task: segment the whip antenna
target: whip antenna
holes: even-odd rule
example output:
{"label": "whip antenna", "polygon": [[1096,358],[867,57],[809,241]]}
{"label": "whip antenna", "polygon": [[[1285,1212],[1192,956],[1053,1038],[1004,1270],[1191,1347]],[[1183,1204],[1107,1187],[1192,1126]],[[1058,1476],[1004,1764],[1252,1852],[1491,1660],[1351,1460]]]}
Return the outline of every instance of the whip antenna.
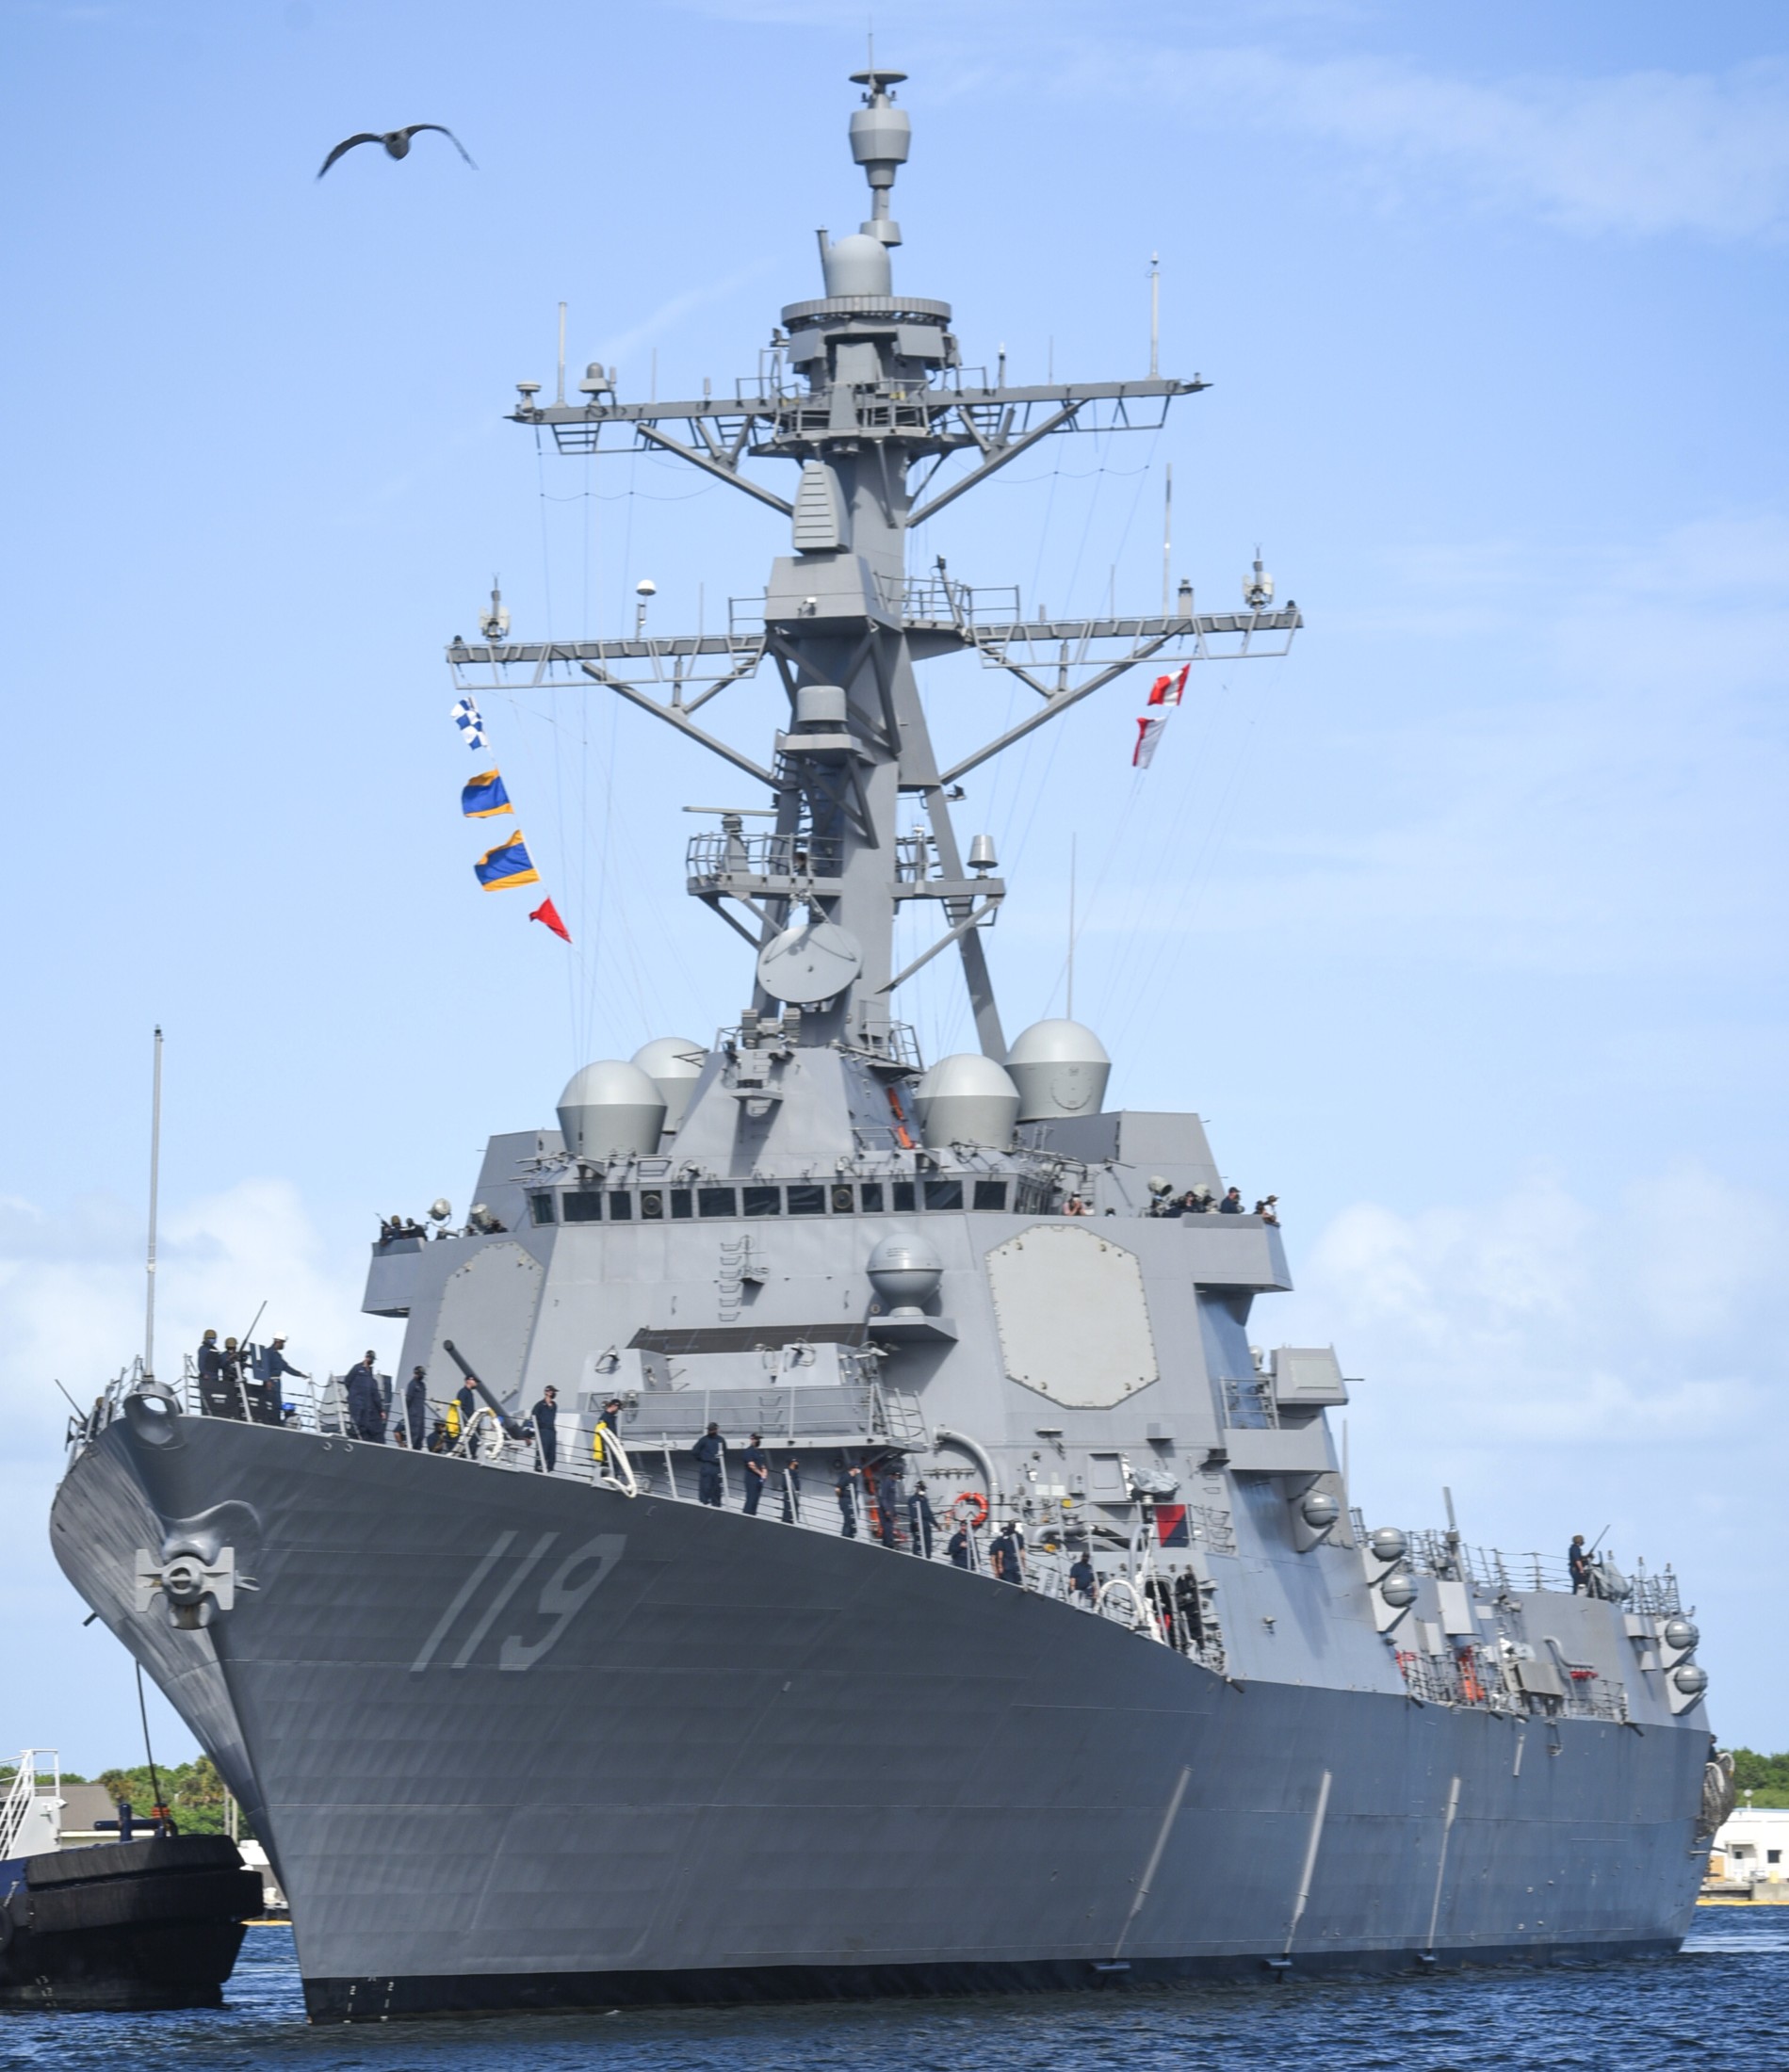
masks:
{"label": "whip antenna", "polygon": [[158,1025],[154,1033],[152,1126],[146,1258],[146,1298],[144,1371],[146,1378],[153,1378],[155,1294],[159,1147],[161,1103],[163,1034]]}

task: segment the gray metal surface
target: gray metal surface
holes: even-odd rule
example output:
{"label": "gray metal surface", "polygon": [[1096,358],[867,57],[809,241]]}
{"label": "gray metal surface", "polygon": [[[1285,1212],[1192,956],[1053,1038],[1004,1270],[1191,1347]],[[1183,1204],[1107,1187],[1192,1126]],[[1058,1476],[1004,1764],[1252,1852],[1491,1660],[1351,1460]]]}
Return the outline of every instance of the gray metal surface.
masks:
{"label": "gray metal surface", "polygon": [[[178,1707],[247,1807],[292,1902],[308,1994],[320,2018],[647,1999],[1088,1983],[1157,1976],[1672,1948],[1686,1925],[1705,1850],[1703,1677],[1669,1572],[1582,1594],[1447,1533],[1377,1531],[1352,1514],[1325,1416],[1353,1388],[1330,1348],[1253,1348],[1256,1302],[1291,1287],[1280,1228],[1255,1216],[1162,1212],[1224,1182],[1196,1115],[1101,1110],[1107,1057],[1095,1032],[1051,1021],[1007,1046],[984,943],[1004,896],[990,841],[958,841],[947,789],[952,779],[1140,662],[1292,637],[1257,565],[1250,611],[1065,623],[905,564],[910,526],[1050,431],[1148,423],[1195,380],[1018,389],[964,380],[946,304],[893,291],[888,192],[907,135],[878,73],[853,134],[873,194],[864,229],[825,245],[826,295],[789,306],[772,366],[730,402],[623,404],[594,367],[579,404],[516,411],[576,452],[648,440],[786,511],[793,548],[725,635],[452,648],[457,681],[609,687],[723,757],[767,804],[714,809],[689,849],[688,889],[741,934],[721,1032],[703,1044],[642,1028],[635,1063],[598,1060],[564,1092],[560,1123],[493,1135],[460,1233],[381,1243],[369,1263],[365,1309],[406,1323],[399,1375],[422,1363],[439,1411],[469,1361],[511,1419],[481,1418],[478,1458],[367,1443],[347,1432],[338,1384],[294,1400],[284,1429],[200,1415],[194,1394],[125,1376],[77,1431],[52,1524],[64,1570]],[[1019,676],[1040,698],[1032,717],[943,772],[933,755],[915,663],[964,650]],[[933,954],[959,959],[980,1052],[924,1064],[898,1013],[894,916],[912,898],[934,902]],[[760,763],[691,717],[768,658],[789,691],[789,720]],[[560,1391],[555,1463],[517,1425],[549,1383]],[[700,1503],[695,1445],[720,1426],[722,1509]],[[740,1514],[752,1433],[773,1449],[761,1514]],[[994,1532],[1022,1529],[1024,1588],[995,1578]],[[791,502],[745,475],[763,458],[798,465]],[[922,1477],[940,1523],[928,1551],[904,1501]],[[1070,1558],[1085,1551],[1098,1597],[1073,1601]],[[972,1523],[960,1567],[944,1551],[955,1518]],[[619,1398],[620,1444],[594,1422]]]}
{"label": "gray metal surface", "polygon": [[[1288,1632],[1265,1643],[1323,1683],[1211,1670],[1092,1612],[936,1563],[729,1513],[291,1433],[187,1418],[182,1447],[152,1451],[120,1419],[77,1462],[57,1502],[57,1548],[78,1584],[212,1742],[292,1899],[303,1972],[324,2011],[343,1980],[527,1979],[664,1971],[666,1998],[701,1990],[699,1975],[822,1967],[1063,1964],[1165,1960],[1326,1960],[1674,1943],[1694,1902],[1704,1735],[1408,1700],[1363,1613],[1336,1616],[1329,1588],[1358,1557],[1333,1555],[1316,1587],[1274,1594]],[[134,1619],[117,1581],[151,1515],[169,1531],[227,1505],[240,1557],[260,1587],[202,1630]],[[1624,1648],[1618,1607],[1583,1598],[1544,1610],[1576,1650],[1614,1658]],[[1292,1919],[1325,1777],[1327,1805],[1307,1900]]]}

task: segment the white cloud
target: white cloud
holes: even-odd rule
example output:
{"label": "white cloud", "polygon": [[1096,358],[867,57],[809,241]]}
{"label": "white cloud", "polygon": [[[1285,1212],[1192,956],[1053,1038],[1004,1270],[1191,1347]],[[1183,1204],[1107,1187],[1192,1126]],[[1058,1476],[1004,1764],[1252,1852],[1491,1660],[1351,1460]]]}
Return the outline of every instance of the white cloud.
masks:
{"label": "white cloud", "polygon": [[[618,365],[675,329],[682,319],[698,310],[727,299],[743,286],[762,278],[772,267],[767,259],[733,271],[722,278],[674,296],[629,327],[602,340],[592,356],[605,364]],[[582,377],[568,365],[567,376],[568,391],[577,401],[576,381]],[[642,385],[637,379],[627,384],[636,395]]]}
{"label": "white cloud", "polygon": [[[118,1760],[138,1743],[125,1658],[100,1627],[83,1634],[80,1603],[58,1573],[49,1548],[47,1511],[63,1465],[62,1439],[70,1411],[56,1381],[85,1404],[142,1349],[144,1288],[141,1213],[110,1195],[90,1195],[57,1210],[0,1197],[0,1514],[11,1520],[8,1608],[10,1654],[31,1673],[0,1682],[0,1749],[50,1741],[78,1767]],[[206,1326],[239,1335],[265,1298],[262,1335],[285,1331],[296,1366],[317,1372],[341,1371],[368,1344],[395,1353],[400,1325],[359,1315],[360,1264],[349,1249],[326,1251],[294,1188],[283,1181],[256,1177],[166,1211],[159,1248],[157,1368],[171,1376]],[[157,1705],[156,1746],[166,1759],[179,1760],[190,1740]]]}
{"label": "white cloud", "polygon": [[[934,105],[970,89],[982,96],[1043,89],[1135,103],[1141,79],[1152,110],[1178,99],[1202,129],[1232,121],[1340,146],[1393,198],[1415,185],[1447,181],[1482,203],[1534,214],[1572,234],[1636,236],[1679,234],[1722,241],[1781,236],[1789,225],[1789,63],[1771,57],[1712,73],[1646,69],[1589,77],[1545,72],[1472,79],[1394,54],[1312,56],[1268,42],[1228,46],[1201,41],[1223,19],[1215,8],[1179,7],[1148,24],[1148,43],[1086,33],[1087,10],[1054,1],[1019,8],[1013,0],[957,0],[948,9],[922,4],[908,10],[897,61],[917,67],[918,91]],[[1362,40],[1382,31],[1370,13],[1333,1],[1292,6],[1281,3],[1251,10],[1258,34]],[[838,0],[708,0],[696,10],[726,20],[856,30],[863,18]],[[1015,61],[1016,34],[1030,57]]]}
{"label": "white cloud", "polygon": [[[1343,146],[1397,186],[1449,177],[1487,203],[1531,211],[1570,232],[1634,236],[1679,233],[1722,240],[1781,235],[1789,225],[1789,65],[1772,57],[1713,74],[1648,71],[1599,77],[1527,75],[1485,82],[1438,73],[1398,56],[1299,58],[1264,46],[1151,51],[1148,69],[1155,92],[1175,94],[1211,120],[1215,110],[1264,129],[1298,133]],[[1108,48],[1079,53],[1077,86],[1091,86],[1090,70],[1114,89],[1134,86],[1136,53]]]}
{"label": "white cloud", "polygon": [[[52,1476],[42,1449],[46,1434],[59,1430],[68,1408],[56,1381],[85,1404],[142,1349],[145,1287],[140,1215],[111,1196],[94,1194],[54,1213],[17,1199],[0,1201],[0,1465],[29,1475]],[[284,1331],[301,1368],[342,1370],[366,1345],[391,1342],[394,1326],[358,1316],[360,1287],[351,1261],[329,1257],[293,1187],[276,1179],[246,1179],[213,1196],[175,1206],[165,1216],[158,1246],[157,1369],[171,1376],[205,1328],[241,1335],[264,1300],[267,1305],[258,1335]]]}
{"label": "white cloud", "polygon": [[1780,1323],[1789,1218],[1779,1205],[1695,1166],[1665,1169],[1609,1207],[1596,1209],[1546,1172],[1500,1200],[1407,1212],[1363,1202],[1340,1214],[1295,1263],[1299,1293],[1259,1313],[1253,1330],[1265,1343],[1337,1343],[1345,1371],[1362,1376],[1349,1408],[1352,1496],[1374,1525],[1433,1526],[1442,1519],[1441,1487],[1451,1486],[1466,1540],[1516,1555],[1537,1548],[1556,1563],[1570,1531],[1601,1532],[1623,1564],[1674,1565],[1703,1628],[1717,1727],[1724,1737],[1762,1747],[1781,1746],[1786,1677],[1775,1653],[1756,1642],[1778,1622],[1775,1572],[1761,1553],[1755,1526],[1789,1473],[1789,1442],[1780,1406],[1786,1375]]}
{"label": "white cloud", "polygon": [[1789,1221],[1780,1205],[1689,1163],[1649,1176],[1613,1207],[1597,1211],[1544,1171],[1501,1200],[1405,1212],[1362,1202],[1339,1214],[1305,1255],[1290,1319],[1275,1313],[1271,1329],[1301,1328],[1342,1344],[1344,1365],[1373,1377],[1358,1412],[1428,1482],[1445,1470],[1448,1455],[1471,1449],[1520,1492],[1620,1462],[1620,1475],[1637,1474],[1633,1449],[1671,1446],[1673,1465],[1718,1459],[1746,1427],[1766,1451],[1789,1452],[1769,1412],[1769,1390],[1783,1379],[1779,1337],[1767,1327],[1781,1301]]}
{"label": "white cloud", "polygon": [[[1215,714],[1210,749],[1186,736],[1157,767],[1162,782],[1113,826],[1114,866],[1084,846],[1087,1002],[1117,1052],[1130,1028],[1147,1028],[1179,964],[1145,945],[1175,944],[1194,922],[1202,937],[1271,935],[1321,961],[1344,945],[1378,964],[1420,947],[1425,962],[1487,972],[1639,975],[1698,988],[1707,975],[1779,968],[1784,833],[1777,804],[1789,782],[1781,711],[1789,672],[1789,518],[1767,511],[1700,520],[1637,546],[1587,545],[1569,569],[1504,543],[1387,547],[1380,607],[1332,629],[1342,643],[1443,636],[1399,665],[1403,677],[1358,728],[1374,783],[1339,813],[1298,741],[1268,741],[1255,753],[1312,790],[1224,840],[1170,898],[1139,872],[1168,849],[1175,814],[1195,827],[1215,824],[1225,788],[1247,752],[1242,706],[1228,720],[1209,679],[1199,700]],[[1710,1019],[1708,996],[1679,994],[1690,1018]],[[1250,684],[1269,724],[1276,707]]]}

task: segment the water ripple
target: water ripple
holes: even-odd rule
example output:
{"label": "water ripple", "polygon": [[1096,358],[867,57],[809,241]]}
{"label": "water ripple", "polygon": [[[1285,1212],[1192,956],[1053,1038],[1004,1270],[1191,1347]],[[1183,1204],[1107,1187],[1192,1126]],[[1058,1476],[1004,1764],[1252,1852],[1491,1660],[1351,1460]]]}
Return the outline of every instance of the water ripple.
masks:
{"label": "water ripple", "polygon": [[1700,1913],[1683,1954],[1673,1959],[1552,1971],[1466,1972],[1393,1982],[1285,1982],[1247,1987],[746,2010],[659,2012],[309,2030],[288,1932],[252,1928],[222,2011],[136,2015],[0,2015],[0,2069],[14,2072],[860,2072],[878,2063],[904,2072],[1752,2072],[1785,2062],[1781,2012],[1789,1995],[1789,1921],[1726,1909]]}

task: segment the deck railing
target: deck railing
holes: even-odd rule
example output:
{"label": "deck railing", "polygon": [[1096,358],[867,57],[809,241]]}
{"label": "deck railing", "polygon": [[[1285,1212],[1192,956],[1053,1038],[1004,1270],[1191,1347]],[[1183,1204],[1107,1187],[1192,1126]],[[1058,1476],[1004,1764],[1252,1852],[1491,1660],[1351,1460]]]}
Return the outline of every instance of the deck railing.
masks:
{"label": "deck railing", "polygon": [[0,1802],[0,1862],[11,1857],[23,1837],[34,1805],[43,1798],[55,1801],[59,1813],[60,1802],[59,1755],[55,1749],[24,1749],[4,1802]]}
{"label": "deck railing", "polygon": [[[463,1430],[447,1403],[429,1402],[424,1451],[500,1471],[537,1474],[680,1503],[700,1502],[700,1473],[685,1443],[618,1440],[581,1416],[561,1416],[554,1466],[549,1471],[538,1438],[514,1418],[501,1420],[483,1404]],[[854,1538],[901,1558],[950,1562],[949,1543],[959,1521],[968,1534],[964,1570],[1002,1587],[1016,1587],[993,1577],[989,1523],[959,1520],[949,1505],[928,1530],[907,1512],[905,1486],[892,1484],[886,1510],[876,1489],[851,1482],[849,1514],[834,1488],[834,1472],[818,1465],[812,1477],[774,1469],[753,1514],[765,1525]],[[1090,1604],[1070,1584],[1071,1553],[1056,1534],[1021,1549],[1022,1587],[1105,1619],[1226,1674],[1222,1627],[1207,1595],[1195,1617],[1175,1605],[1158,1575],[1152,1547],[1140,1532],[1123,1553],[1098,1560],[1096,1598]],[[354,1445],[382,1443],[362,1438],[351,1429],[343,1377],[291,1382],[277,1421],[281,1427]],[[89,1416],[71,1424],[71,1449],[89,1443],[122,1412],[124,1400],[143,1380],[139,1364],[113,1381]],[[187,1416],[210,1416],[189,1355],[178,1381],[164,1383]],[[724,1454],[721,1462],[722,1509],[743,1512],[742,1467]],[[400,1404],[395,1398],[384,1444],[407,1447]],[[253,1398],[246,1383],[236,1390],[241,1406],[232,1421],[253,1421]],[[861,1449],[872,1454],[889,1444],[871,1439]]]}
{"label": "deck railing", "polygon": [[[700,1473],[682,1438],[620,1440],[581,1415],[563,1416],[550,1471],[538,1437],[517,1419],[501,1419],[483,1405],[463,1431],[454,1406],[431,1400],[425,1420],[425,1449],[498,1471],[534,1473],[682,1503],[701,1501]],[[1191,1606],[1174,1601],[1172,1575],[1157,1569],[1152,1531],[1138,1530],[1127,1549],[1101,1549],[1091,1605],[1071,1587],[1071,1552],[1055,1530],[1022,1550],[1023,1588],[1079,1606],[1228,1675],[1223,1628],[1208,1589]],[[958,1517],[951,1505],[927,1529],[909,1513],[904,1481],[888,1478],[884,1504],[871,1460],[871,1487],[848,1486],[849,1510],[836,1491],[834,1472],[818,1465],[811,1476],[774,1466],[753,1514],[767,1525],[856,1538],[903,1558],[944,1562]],[[1397,1648],[1396,1659],[1407,1689],[1424,1702],[1524,1712],[1537,1710],[1492,1643],[1467,1643],[1438,1654]],[[1565,1567],[1536,1553],[1515,1556],[1468,1545],[1442,1531],[1407,1533],[1411,1568],[1501,1595],[1568,1589]],[[327,1438],[370,1445],[351,1430],[343,1378],[297,1382],[278,1408],[280,1425]],[[1629,1716],[1625,1689],[1592,1666],[1561,1660],[1562,1699],[1538,1701],[1545,1713],[1622,1720]],[[89,1415],[71,1422],[71,1449],[89,1443],[122,1410],[124,1399],[144,1381],[139,1363],[111,1383]],[[1671,1569],[1651,1576],[1638,1563],[1625,1603],[1638,1614],[1678,1616],[1680,1592]],[[966,1520],[965,1570],[993,1580],[985,1509],[979,1523]],[[209,1415],[189,1355],[171,1391],[188,1416]],[[720,1465],[722,1508],[744,1510],[743,1469],[724,1451]],[[400,1403],[394,1402],[385,1444],[408,1445]],[[1227,1514],[1223,1532],[1204,1533],[1212,1552],[1235,1551]],[[236,1389],[242,1419],[253,1422],[255,1400],[247,1383]],[[901,1449],[870,1433],[860,1450]],[[1366,1541],[1364,1519],[1351,1513],[1358,1541]],[[1219,1517],[1201,1509],[1201,1526]]]}
{"label": "deck railing", "polygon": [[[1407,1562],[1414,1571],[1445,1579],[1456,1579],[1496,1595],[1551,1592],[1571,1594],[1573,1586],[1568,1562],[1535,1551],[1513,1553],[1472,1545],[1442,1530],[1409,1530]],[[1681,1611],[1679,1583],[1670,1566],[1652,1574],[1637,1560],[1631,1575],[1618,1570],[1613,1556],[1603,1551],[1590,1561],[1588,1595],[1612,1596],[1636,1614],[1674,1617]]]}

